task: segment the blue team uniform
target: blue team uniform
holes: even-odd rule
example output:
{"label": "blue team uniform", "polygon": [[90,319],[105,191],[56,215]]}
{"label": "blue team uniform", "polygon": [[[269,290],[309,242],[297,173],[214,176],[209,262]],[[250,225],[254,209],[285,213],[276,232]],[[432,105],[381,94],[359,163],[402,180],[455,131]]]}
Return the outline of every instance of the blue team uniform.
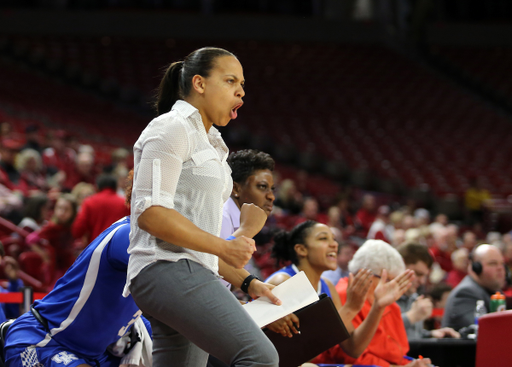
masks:
{"label": "blue team uniform", "polygon": [[[269,276],[265,281],[266,282],[267,282],[276,275],[280,273],[285,273],[291,276],[292,277],[298,273],[300,272],[296,266],[297,265],[292,264],[288,266],[280,269]],[[330,297],[331,297],[331,293],[329,288],[327,284],[324,279],[321,278],[317,288],[317,292],[319,295],[323,293]]]}
{"label": "blue team uniform", "polygon": [[58,280],[54,289],[43,299],[34,303],[34,307],[48,323],[48,330],[29,312],[18,318],[10,327],[5,345],[6,366],[60,366],[72,367],[84,363],[94,366],[119,365],[120,359],[106,352],[108,346],[122,337],[141,314],[131,296],[124,298],[122,294],[125,283],[129,256],[127,252],[129,244],[130,221],[127,217],[115,223],[95,239],[82,253],[62,278]]}

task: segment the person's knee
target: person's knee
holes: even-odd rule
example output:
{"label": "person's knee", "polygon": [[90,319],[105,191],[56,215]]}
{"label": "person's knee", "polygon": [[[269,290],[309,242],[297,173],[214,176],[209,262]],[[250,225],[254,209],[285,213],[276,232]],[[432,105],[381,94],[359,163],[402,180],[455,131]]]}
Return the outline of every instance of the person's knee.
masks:
{"label": "person's knee", "polygon": [[265,356],[266,356],[268,360],[266,362],[265,366],[269,366],[275,367],[279,366],[279,356],[277,351],[273,345],[273,344],[270,343],[271,347],[265,352]]}
{"label": "person's knee", "polygon": [[257,366],[272,367],[277,367],[279,364],[279,357],[277,352],[273,344],[267,339],[265,343],[261,343],[259,347],[254,349],[253,352],[255,353],[254,360],[258,363]]}

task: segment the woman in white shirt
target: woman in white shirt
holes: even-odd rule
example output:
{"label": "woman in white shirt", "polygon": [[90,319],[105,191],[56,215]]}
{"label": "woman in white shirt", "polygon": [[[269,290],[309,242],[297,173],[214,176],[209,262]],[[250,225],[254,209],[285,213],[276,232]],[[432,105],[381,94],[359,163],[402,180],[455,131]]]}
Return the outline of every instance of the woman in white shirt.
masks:
{"label": "woman in white shirt", "polygon": [[224,126],[237,117],[237,111],[242,105],[244,79],[242,67],[237,58],[226,50],[215,48],[203,48],[193,52],[182,61],[171,64],[161,82],[156,106],[158,115],[144,130],[134,146],[134,182],[131,206],[130,258],[124,296],[131,295],[152,324],[154,344],[153,361],[154,366],[205,366],[209,353],[231,366],[278,366],[278,357],[274,347],[243,309],[236,299],[218,280],[219,274],[232,284],[243,289],[252,297],[267,296],[276,304],[280,303],[267,286],[242,269],[251,257],[255,249],[254,240],[241,236],[228,241],[220,238],[223,204],[229,197],[233,185],[227,161],[228,149],[214,125]]}

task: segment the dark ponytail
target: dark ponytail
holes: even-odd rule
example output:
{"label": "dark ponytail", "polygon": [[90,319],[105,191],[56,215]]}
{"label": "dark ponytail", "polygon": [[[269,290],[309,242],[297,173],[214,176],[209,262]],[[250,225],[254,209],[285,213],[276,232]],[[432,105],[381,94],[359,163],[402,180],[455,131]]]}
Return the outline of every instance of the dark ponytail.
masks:
{"label": "dark ponytail", "polygon": [[290,261],[297,266],[298,262],[298,258],[295,249],[295,244],[302,244],[306,245],[306,238],[309,234],[310,230],[317,222],[309,220],[294,227],[290,232],[282,231],[277,232],[274,236],[274,244],[272,250],[272,257],[276,259],[276,263],[278,267],[284,262]]}
{"label": "dark ponytail", "polygon": [[199,75],[203,77],[208,77],[217,57],[226,56],[235,56],[228,51],[220,48],[206,47],[194,51],[190,54],[182,61],[172,63],[167,70],[158,88],[155,106],[158,115],[169,112],[174,104],[178,99],[182,99],[188,96],[192,87],[192,79],[195,75]]}
{"label": "dark ponytail", "polygon": [[157,99],[155,106],[158,115],[160,115],[169,111],[170,111],[175,102],[180,98],[180,86],[181,72],[183,67],[184,61],[179,61],[171,64],[167,70],[163,78],[160,83],[158,90]]}

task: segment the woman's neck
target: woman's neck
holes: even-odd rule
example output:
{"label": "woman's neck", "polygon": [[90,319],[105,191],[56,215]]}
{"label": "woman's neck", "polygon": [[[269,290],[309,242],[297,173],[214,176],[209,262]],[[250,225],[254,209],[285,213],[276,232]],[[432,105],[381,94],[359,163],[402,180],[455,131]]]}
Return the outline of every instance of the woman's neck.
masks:
{"label": "woman's neck", "polygon": [[315,269],[306,261],[301,261],[297,266],[297,267],[300,271],[304,271],[310,282],[315,290],[317,290],[320,280],[322,272]]}
{"label": "woman's neck", "polygon": [[241,205],[238,197],[236,197],[233,195],[231,195],[231,198],[240,210],[241,210]]}
{"label": "woman's neck", "polygon": [[207,134],[213,125],[213,124],[207,117],[207,115],[202,105],[198,99],[197,97],[190,96],[184,99],[187,103],[189,103],[190,104],[198,110],[202,120],[204,126]]}

